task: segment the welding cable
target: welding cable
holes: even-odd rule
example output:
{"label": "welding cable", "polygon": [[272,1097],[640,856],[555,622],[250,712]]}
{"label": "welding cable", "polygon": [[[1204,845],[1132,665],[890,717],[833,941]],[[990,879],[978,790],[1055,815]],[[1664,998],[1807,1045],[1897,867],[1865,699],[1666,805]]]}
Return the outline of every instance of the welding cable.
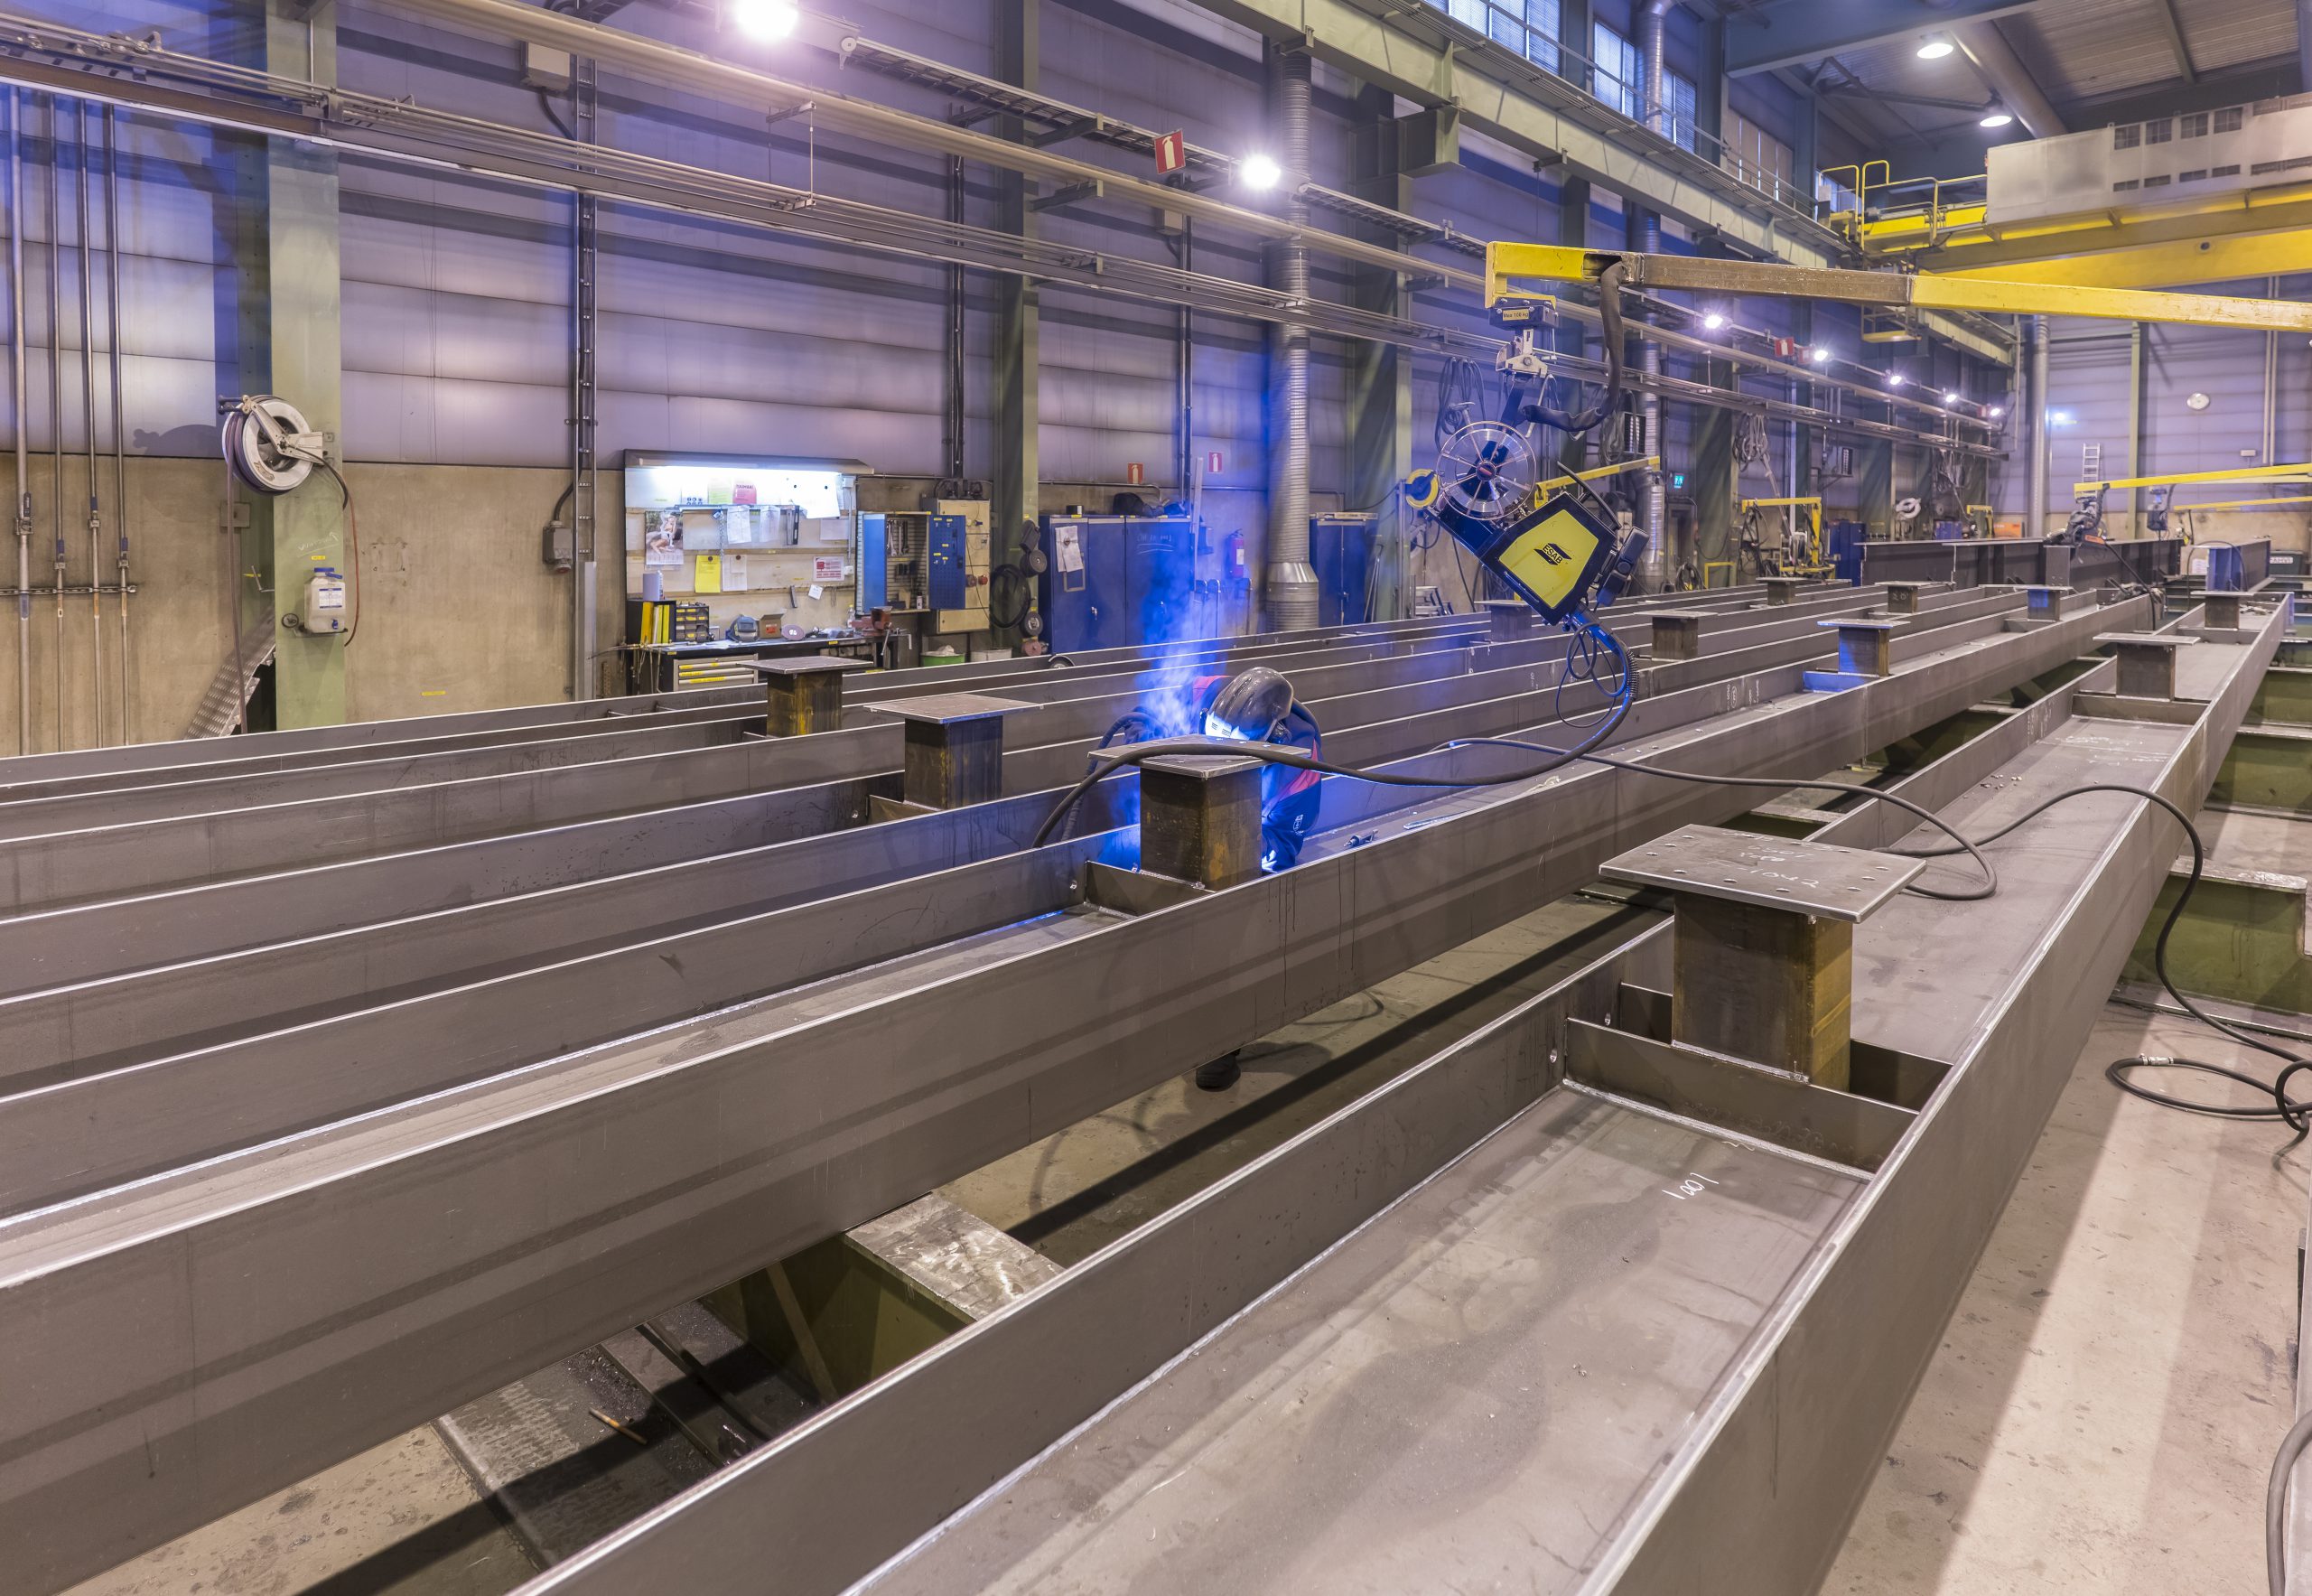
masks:
{"label": "welding cable", "polygon": [[[2053,807],[2077,798],[2103,793],[2142,798],[2168,812],[2184,830],[2192,847],[2192,867],[2186,882],[2163,922],[2154,946],[2154,966],[2160,984],[2186,1014],[2236,1042],[2283,1060],[2287,1066],[2277,1080],[2268,1081],[2233,1068],[2185,1059],[2141,1054],[2113,1061],[2106,1069],[2107,1078],[2124,1093],[2159,1106],[2214,1117],[2286,1123],[2295,1134],[2281,1150],[2301,1142],[2312,1128],[2312,1102],[2288,1097],[2288,1083],[2298,1070],[2312,1070],[2312,1062],[2205,1011],[2176,985],[2168,971],[2168,956],[2171,936],[2204,878],[2206,849],[2196,826],[2180,807],[2155,791],[2122,784],[2088,784],[2056,794],[1977,843],[1985,846],[2003,839]],[[2248,1086],[2273,1099],[2270,1106],[2238,1106],[2205,1103],[2158,1092],[2132,1082],[2130,1074],[2139,1069],[2171,1069],[2221,1077]],[[1952,849],[1913,850],[1914,857],[1946,856]]]}
{"label": "welding cable", "polygon": [[[1456,789],[1485,789],[1515,784],[1549,772],[1588,752],[1609,736],[1626,716],[1634,699],[1635,674],[1626,668],[1622,677],[1622,693],[1608,714],[1574,750],[1551,751],[1560,756],[1541,769],[1504,776],[1468,779],[1422,776],[1359,769],[1338,764],[1289,746],[1209,737],[1180,737],[1095,750],[1088,772],[1062,796],[1033,837],[1030,847],[1044,846],[1084,795],[1098,781],[1121,768],[1166,755],[1232,755],[1384,786]],[[1616,652],[1622,652],[1621,643],[1601,629],[1596,629]]]}
{"label": "welding cable", "polygon": [[1602,337],[1608,369],[1605,381],[1594,403],[1578,413],[1569,413],[1550,403],[1547,384],[1533,402],[1523,405],[1519,412],[1523,419],[1552,426],[1573,435],[1586,434],[1618,406],[1625,387],[1626,339],[1621,297],[1627,266],[1617,261],[1599,275],[1598,290]]}

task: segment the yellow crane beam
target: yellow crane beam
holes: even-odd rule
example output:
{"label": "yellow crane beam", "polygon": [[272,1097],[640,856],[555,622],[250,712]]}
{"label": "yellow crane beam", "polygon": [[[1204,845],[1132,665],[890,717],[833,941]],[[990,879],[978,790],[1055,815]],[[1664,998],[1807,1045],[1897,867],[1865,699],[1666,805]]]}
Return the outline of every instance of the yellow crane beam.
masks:
{"label": "yellow crane beam", "polygon": [[2177,200],[2162,204],[2130,204],[2056,217],[1991,224],[1981,204],[1949,206],[1934,202],[1916,211],[1863,222],[1853,229],[1866,252],[1914,259],[1934,270],[1954,272],[2058,259],[2084,251],[2098,252],[2168,243],[2193,244],[2245,234],[2265,234],[2312,228],[2312,182]]}
{"label": "yellow crane beam", "polygon": [[2074,497],[2140,488],[2177,487],[2213,484],[2242,484],[2312,482],[2312,462],[2262,467],[2246,467],[2200,472],[2077,482],[2072,487]]}
{"label": "yellow crane beam", "polygon": [[1984,266],[1952,267],[1945,257],[1937,256],[1936,275],[1979,281],[2001,281],[2111,289],[2168,287],[2284,275],[2312,271],[2312,227],[2279,232],[2126,245],[2063,256]]}
{"label": "yellow crane beam", "polygon": [[1889,307],[1966,311],[1999,314],[2055,314],[2275,331],[2312,331],[2312,303],[2233,297],[1953,277],[1940,274],[1823,268],[1674,256],[1591,251],[1568,247],[1495,241],[1487,247],[1486,280],[1488,306],[1500,306],[1533,295],[1515,285],[1526,281],[1595,281],[1617,266],[1626,286],[1743,295],[1767,295]]}

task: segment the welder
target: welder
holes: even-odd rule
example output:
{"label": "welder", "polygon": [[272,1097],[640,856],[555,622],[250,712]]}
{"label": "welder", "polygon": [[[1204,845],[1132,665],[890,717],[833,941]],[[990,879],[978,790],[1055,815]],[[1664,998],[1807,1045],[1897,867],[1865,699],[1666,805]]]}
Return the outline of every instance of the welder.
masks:
{"label": "welder", "polygon": [[[1232,676],[1210,676],[1190,679],[1178,698],[1134,707],[1108,729],[1099,746],[1183,735],[1282,745],[1320,756],[1322,736],[1311,712],[1297,701],[1290,680],[1271,667],[1256,667]],[[1263,775],[1263,870],[1273,873],[1292,867],[1315,827],[1320,805],[1321,775],[1316,770],[1270,764]]]}

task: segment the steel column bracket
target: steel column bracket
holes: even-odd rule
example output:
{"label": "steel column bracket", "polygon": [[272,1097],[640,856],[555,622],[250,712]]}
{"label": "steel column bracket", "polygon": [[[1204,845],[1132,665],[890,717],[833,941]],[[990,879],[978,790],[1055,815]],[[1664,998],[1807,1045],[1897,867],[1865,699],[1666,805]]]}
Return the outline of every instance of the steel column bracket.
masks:
{"label": "steel column bracket", "polygon": [[1217,891],[1240,884],[1261,874],[1262,761],[1226,755],[1189,755],[1151,759],[1141,765],[1141,870]]}
{"label": "steel column bracket", "polygon": [[2114,646],[2118,659],[2118,692],[2120,696],[2168,701],[2176,698],[2177,649],[2198,641],[2196,638],[2169,633],[2114,633],[2100,635],[2095,641]]}
{"label": "steel column bracket", "polygon": [[1537,615],[1531,608],[1521,600],[1487,600],[1481,606],[1488,613],[1490,625],[1489,640],[1496,645],[1528,640],[1537,630]]}
{"label": "steel column bracket", "polygon": [[1818,627],[1837,632],[1841,675],[1851,677],[1882,678],[1892,675],[1891,642],[1894,632],[1904,623],[1886,618],[1840,618],[1817,621]]}
{"label": "steel column bracket", "polygon": [[1946,587],[1948,583],[1935,583],[1891,582],[1885,584],[1888,595],[1887,608],[1888,614],[1915,615],[1922,613],[1922,599],[1925,594]]}
{"label": "steel column bracket", "polygon": [[869,668],[864,661],[822,657],[756,661],[754,667],[765,684],[768,728],[770,736],[784,737],[842,730],[844,716],[842,676],[846,672]]}
{"label": "steel column bracket", "polygon": [[1002,716],[1039,706],[1035,705],[977,694],[959,693],[874,703],[868,708],[897,716],[904,722],[905,751],[902,788],[904,803],[918,810],[951,809],[1002,798],[1003,742]]}
{"label": "steel column bracket", "polygon": [[2210,591],[2203,593],[2202,628],[2208,630],[2230,631],[2239,629],[2241,619],[2241,597],[2239,593]]}
{"label": "steel column bracket", "polygon": [[1785,606],[1796,602],[1802,588],[1811,584],[1810,579],[1786,576],[1767,576],[1761,579],[1767,593],[1768,604],[1772,606]]}
{"label": "steel column bracket", "polygon": [[1690,660],[1700,657],[1701,627],[1709,612],[1679,611],[1660,611],[1653,615],[1651,652],[1655,661]]}
{"label": "steel column bracket", "polygon": [[2028,617],[2035,621],[2053,621],[2060,619],[2063,601],[2070,592],[2068,588],[2041,585],[2025,587]]}
{"label": "steel column bracket", "polygon": [[1698,1049],[1844,1091],[1850,1078],[1852,926],[1882,906],[1925,867],[1923,861],[1811,842],[1795,842],[1692,825],[1605,863],[1604,878],[1667,891],[1674,902],[1672,1041]]}

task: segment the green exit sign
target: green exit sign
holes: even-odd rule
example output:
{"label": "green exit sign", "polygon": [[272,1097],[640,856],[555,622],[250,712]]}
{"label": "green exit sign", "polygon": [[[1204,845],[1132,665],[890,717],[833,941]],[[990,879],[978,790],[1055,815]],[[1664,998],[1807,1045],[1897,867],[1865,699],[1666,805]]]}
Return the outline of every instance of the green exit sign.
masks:
{"label": "green exit sign", "polygon": [[1673,490],[1683,490],[1686,485],[1686,477],[1684,473],[1673,473],[1671,480],[1671,484]]}

